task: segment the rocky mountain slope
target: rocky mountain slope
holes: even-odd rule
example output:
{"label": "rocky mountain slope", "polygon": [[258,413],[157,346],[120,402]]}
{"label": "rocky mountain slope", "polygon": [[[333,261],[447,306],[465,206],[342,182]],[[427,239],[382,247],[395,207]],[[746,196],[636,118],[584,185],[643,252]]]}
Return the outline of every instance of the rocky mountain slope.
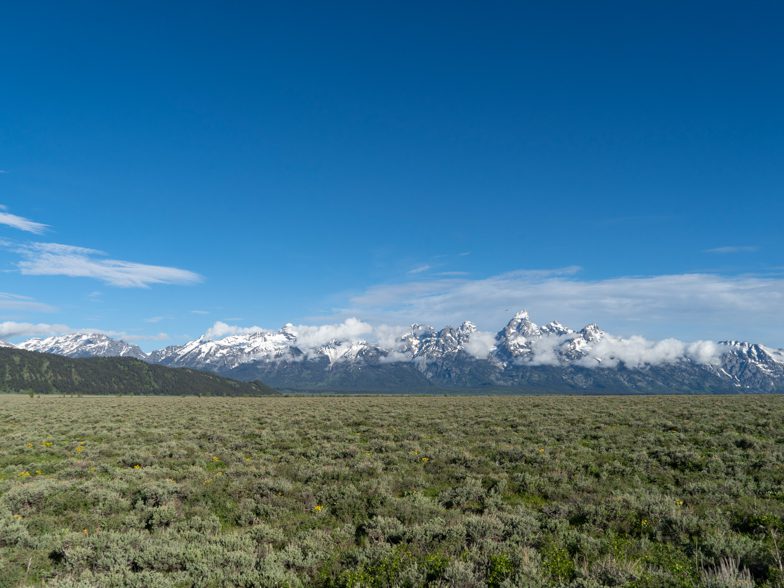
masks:
{"label": "rocky mountain slope", "polygon": [[19,347],[78,357],[96,355],[130,355],[154,364],[203,370],[242,380],[260,380],[280,389],[315,391],[428,392],[444,390],[461,391],[538,391],[593,393],[748,392],[784,392],[784,351],[737,341],[684,343],[673,339],[654,342],[637,337],[617,338],[592,323],[577,331],[556,322],[537,326],[525,311],[518,312],[496,335],[479,332],[471,322],[438,330],[430,326],[414,325],[386,345],[360,340],[333,340],[307,343],[292,324],[275,331],[261,329],[214,339],[203,337],[187,343],[144,354],[138,347],[100,335],[72,335],[22,343]]}
{"label": "rocky mountain slope", "polygon": [[73,358],[96,357],[130,357],[138,359],[147,359],[147,356],[141,348],[121,340],[117,340],[103,334],[93,333],[74,333],[61,336],[56,336],[40,339],[31,339],[18,345],[19,349],[55,354]]}

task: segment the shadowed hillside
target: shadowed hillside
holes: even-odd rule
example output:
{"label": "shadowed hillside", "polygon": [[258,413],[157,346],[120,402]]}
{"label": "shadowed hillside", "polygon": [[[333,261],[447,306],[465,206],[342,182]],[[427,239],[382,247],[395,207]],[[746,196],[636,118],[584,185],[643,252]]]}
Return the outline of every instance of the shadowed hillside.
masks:
{"label": "shadowed hillside", "polygon": [[259,382],[238,382],[207,373],[189,369],[178,369],[149,364],[133,358],[105,358],[71,359],[62,356],[12,349],[0,348],[0,393],[21,392],[79,394],[202,395],[225,396],[256,396],[277,394],[274,390]]}

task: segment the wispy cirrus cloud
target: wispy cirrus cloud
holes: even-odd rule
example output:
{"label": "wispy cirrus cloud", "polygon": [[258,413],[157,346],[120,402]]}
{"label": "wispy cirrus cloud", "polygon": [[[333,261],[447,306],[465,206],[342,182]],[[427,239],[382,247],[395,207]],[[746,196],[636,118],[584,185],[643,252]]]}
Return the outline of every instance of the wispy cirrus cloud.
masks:
{"label": "wispy cirrus cloud", "polygon": [[429,264],[419,264],[421,265],[416,266],[408,271],[407,273],[413,275],[424,273],[431,269],[432,266]]}
{"label": "wispy cirrus cloud", "polygon": [[8,226],[19,230],[37,234],[43,233],[48,229],[48,225],[28,219],[24,217],[9,213],[6,206],[0,204],[0,225]]}
{"label": "wispy cirrus cloud", "polygon": [[744,245],[742,246],[723,246],[719,247],[711,248],[704,250],[705,253],[716,254],[750,253],[758,251],[760,249],[756,246]]}
{"label": "wispy cirrus cloud", "polygon": [[0,310],[5,310],[25,312],[55,312],[56,308],[48,304],[39,302],[29,297],[8,293],[0,292]]}
{"label": "wispy cirrus cloud", "polygon": [[29,337],[47,337],[71,332],[74,330],[66,325],[58,324],[5,321],[6,322],[0,322],[0,338]]}
{"label": "wispy cirrus cloud", "polygon": [[172,317],[160,316],[155,316],[144,319],[144,323],[155,324],[160,323],[160,322],[168,319]]}
{"label": "wispy cirrus cloud", "polygon": [[154,284],[171,284],[190,285],[203,281],[203,276],[188,270],[172,267],[145,264],[105,258],[105,253],[98,250],[56,243],[32,243],[20,246],[18,250],[25,258],[17,264],[21,273],[25,275],[83,277],[96,279],[113,286],[131,288],[146,288]]}

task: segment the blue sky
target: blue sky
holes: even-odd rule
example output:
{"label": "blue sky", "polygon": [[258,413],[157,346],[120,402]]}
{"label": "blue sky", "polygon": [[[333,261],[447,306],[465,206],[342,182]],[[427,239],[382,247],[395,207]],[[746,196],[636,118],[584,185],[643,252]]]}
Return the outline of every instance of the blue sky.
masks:
{"label": "blue sky", "polygon": [[594,320],[618,334],[691,339],[744,338],[784,347],[784,203],[784,39],[779,32],[784,10],[780,2],[562,2],[302,3],[136,2],[19,3],[4,7],[0,36],[3,65],[0,110],[0,336],[13,341],[70,329],[98,329],[125,336],[148,349],[195,338],[218,320],[233,325],[330,324],[353,316],[374,324],[445,323],[470,318],[485,330],[497,330],[516,309],[526,307],[541,323],[555,318],[577,327]]}

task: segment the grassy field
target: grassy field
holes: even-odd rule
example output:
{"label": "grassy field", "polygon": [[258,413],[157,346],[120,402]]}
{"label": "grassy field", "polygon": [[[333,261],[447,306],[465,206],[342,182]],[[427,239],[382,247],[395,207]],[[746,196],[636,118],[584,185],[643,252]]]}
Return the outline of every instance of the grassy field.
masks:
{"label": "grassy field", "polygon": [[784,533],[784,396],[565,397],[342,397],[306,398],[42,397],[0,396],[0,585],[103,586],[547,586],[782,586]]}

